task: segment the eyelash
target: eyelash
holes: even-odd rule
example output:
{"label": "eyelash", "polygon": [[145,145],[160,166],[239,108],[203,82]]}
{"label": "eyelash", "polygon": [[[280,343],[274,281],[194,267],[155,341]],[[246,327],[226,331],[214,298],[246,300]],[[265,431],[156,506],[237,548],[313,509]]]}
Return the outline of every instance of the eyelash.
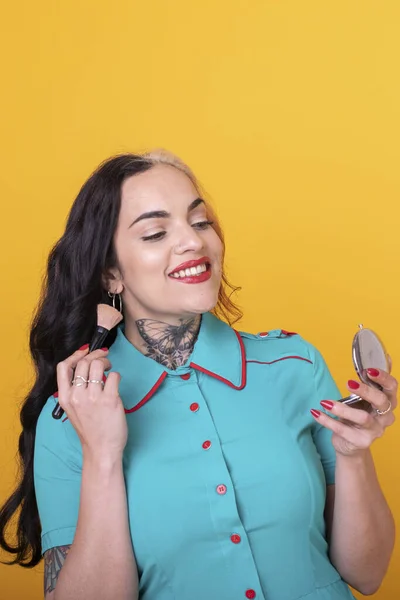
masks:
{"label": "eyelash", "polygon": [[[192,227],[198,230],[204,230],[213,225],[215,223],[212,221],[206,220],[204,221],[198,222],[193,224]],[[162,231],[157,233],[150,236],[142,237],[143,242],[144,241],[157,241],[161,239],[165,236],[166,232]]]}

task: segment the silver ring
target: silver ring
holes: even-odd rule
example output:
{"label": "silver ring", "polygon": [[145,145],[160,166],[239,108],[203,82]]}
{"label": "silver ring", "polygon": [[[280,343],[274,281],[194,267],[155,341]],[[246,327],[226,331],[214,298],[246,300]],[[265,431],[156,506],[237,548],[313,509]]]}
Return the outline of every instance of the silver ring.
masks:
{"label": "silver ring", "polygon": [[[87,381],[84,377],[77,375],[72,381],[72,385],[75,385],[75,387],[79,387],[88,383],[88,379]],[[79,379],[83,381],[83,383],[79,383],[75,384],[75,382]]]}
{"label": "silver ring", "polygon": [[92,380],[88,380],[88,383],[99,384],[101,384],[104,389],[104,382],[100,380],[96,380],[94,379]]}
{"label": "silver ring", "polygon": [[382,411],[378,410],[380,409],[375,409],[377,414],[380,416],[386,414],[391,410],[392,406],[391,402],[392,401],[388,400],[389,404],[388,408],[386,410]]}

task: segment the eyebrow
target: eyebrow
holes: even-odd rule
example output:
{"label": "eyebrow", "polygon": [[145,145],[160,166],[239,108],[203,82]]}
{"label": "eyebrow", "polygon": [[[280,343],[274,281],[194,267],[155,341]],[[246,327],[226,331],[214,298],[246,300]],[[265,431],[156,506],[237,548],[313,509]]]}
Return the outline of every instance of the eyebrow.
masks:
{"label": "eyebrow", "polygon": [[[138,217],[130,224],[129,228],[135,224],[141,221],[146,219],[157,218],[170,218],[171,214],[166,211],[162,210],[158,210],[154,211],[147,212],[142,214]],[[201,204],[205,204],[204,200],[200,198],[196,198],[188,207],[187,213],[189,213],[199,206]]]}

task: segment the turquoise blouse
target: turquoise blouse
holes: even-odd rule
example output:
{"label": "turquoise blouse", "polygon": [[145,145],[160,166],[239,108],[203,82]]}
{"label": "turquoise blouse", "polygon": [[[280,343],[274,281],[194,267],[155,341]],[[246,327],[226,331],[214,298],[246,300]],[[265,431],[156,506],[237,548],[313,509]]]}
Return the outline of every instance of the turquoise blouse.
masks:
{"label": "turquoise blouse", "polygon": [[[125,408],[130,435],[123,457],[131,536],[140,578],[140,600],[239,600],[250,598],[261,600],[339,600],[355,598],[329,560],[323,516],[327,484],[334,484],[335,456],[330,432],[316,423],[308,411],[324,399],[338,399],[340,394],[319,351],[298,335],[280,330],[255,335],[236,331],[208,312],[203,316],[199,335],[192,354],[185,365],[173,371],[143,355],[129,342],[120,327],[109,354],[113,369],[121,374],[120,392]],[[78,517],[82,463],[81,443],[70,421],[55,421],[51,415],[56,400],[50,396],[38,420],[34,460],[34,481],[42,529],[42,553],[51,547],[72,544]]]}

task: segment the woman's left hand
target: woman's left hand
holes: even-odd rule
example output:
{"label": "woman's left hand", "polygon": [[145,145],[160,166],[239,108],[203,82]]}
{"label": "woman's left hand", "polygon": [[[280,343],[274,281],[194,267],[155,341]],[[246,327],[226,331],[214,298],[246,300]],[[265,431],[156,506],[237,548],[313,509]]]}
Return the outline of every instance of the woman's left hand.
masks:
{"label": "woman's left hand", "polygon": [[[366,384],[349,380],[348,389],[370,403],[373,411],[369,412],[336,401],[322,400],[321,405],[330,413],[339,419],[334,419],[322,412],[314,409],[311,411],[316,421],[333,432],[332,442],[336,452],[347,456],[357,454],[364,451],[370,447],[374,440],[382,436],[387,427],[393,424],[395,420],[393,412],[397,405],[397,395],[398,383],[396,379],[385,371],[374,369],[368,369],[368,377],[382,387],[382,391]],[[377,410],[386,413],[380,415]]]}

